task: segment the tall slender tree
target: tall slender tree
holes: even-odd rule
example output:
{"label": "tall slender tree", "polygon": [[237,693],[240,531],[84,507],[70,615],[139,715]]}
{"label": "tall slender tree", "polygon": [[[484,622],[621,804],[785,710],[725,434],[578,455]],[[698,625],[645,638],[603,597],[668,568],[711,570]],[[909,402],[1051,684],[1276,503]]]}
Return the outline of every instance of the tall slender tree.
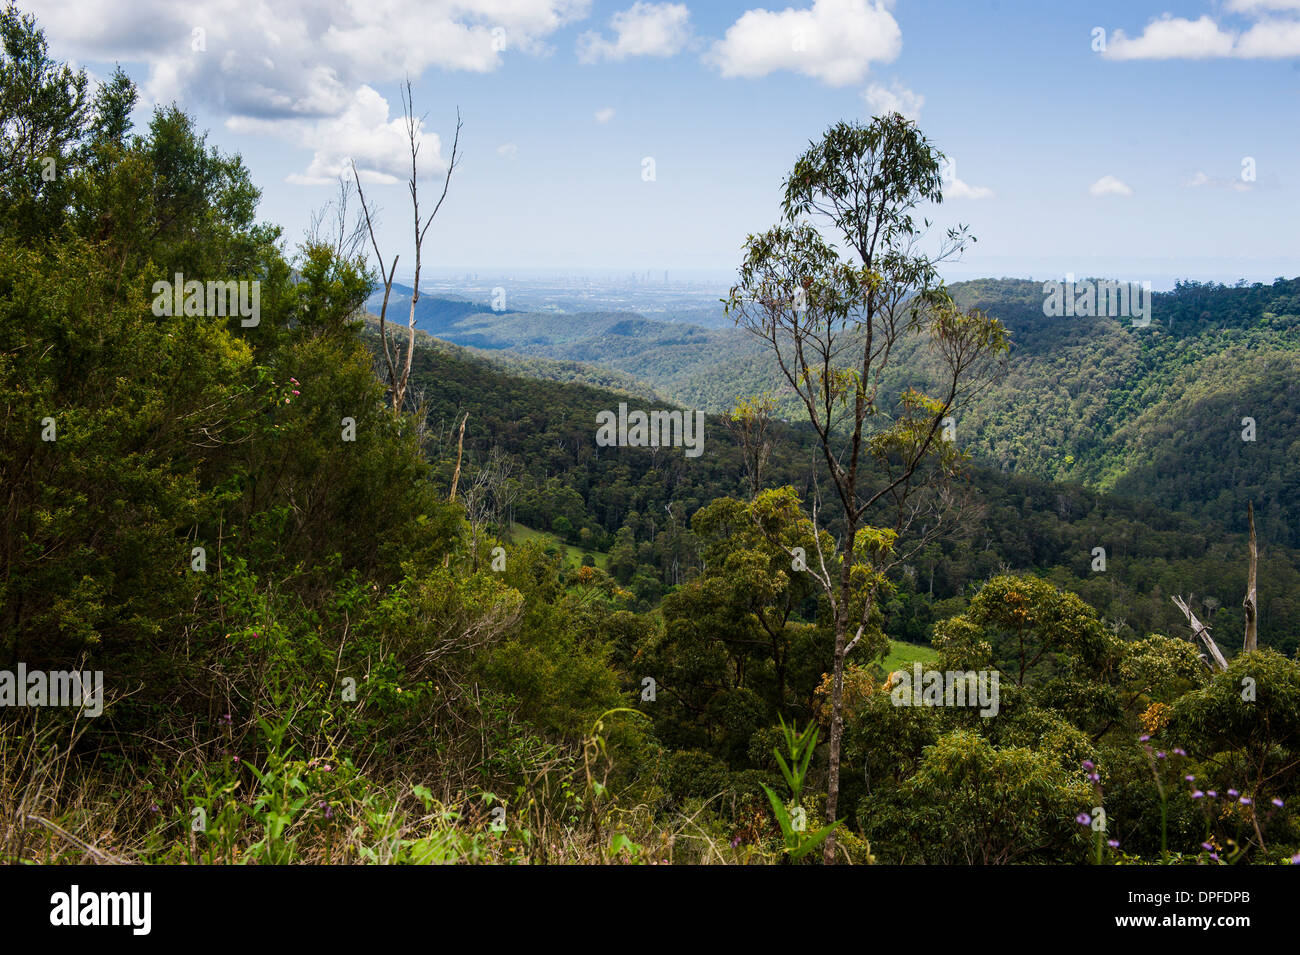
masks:
{"label": "tall slender tree", "polygon": [[[914,221],[918,206],[941,201],[941,155],[911,122],[895,113],[862,124],[840,122],[799,157],[784,187],[783,222],[765,233],[749,237],[739,279],[728,300],[728,314],[771,347],[784,378],[803,403],[817,439],[835,509],[836,554],[819,553],[807,563],[828,602],[834,631],[826,816],[834,824],[839,806],[845,660],[866,635],[875,636],[876,592],[890,570],[938,533],[952,500],[945,486],[960,460],[953,443],[944,439],[945,423],[972,394],[996,376],[1007,344],[1001,324],[980,313],[959,311],[945,291],[936,267],[974,241],[963,227],[949,230],[933,254],[919,249],[931,223]],[[886,377],[896,345],[909,335],[926,335],[938,364],[936,398],[911,389],[893,392]],[[899,539],[926,513],[926,531],[900,550]],[[820,231],[837,232],[855,256],[842,257]],[[834,834],[825,843],[823,861],[835,862]],[[868,521],[889,512],[893,527],[872,526]],[[819,505],[814,500],[812,518],[817,526]]]}

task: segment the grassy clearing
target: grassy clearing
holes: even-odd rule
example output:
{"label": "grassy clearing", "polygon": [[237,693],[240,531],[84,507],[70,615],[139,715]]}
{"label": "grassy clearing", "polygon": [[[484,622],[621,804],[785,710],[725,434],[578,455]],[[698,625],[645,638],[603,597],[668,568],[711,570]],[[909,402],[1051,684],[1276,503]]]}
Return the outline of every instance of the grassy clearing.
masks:
{"label": "grassy clearing", "polygon": [[910,668],[914,662],[919,661],[926,665],[937,658],[937,651],[930,647],[892,640],[890,640],[890,650],[880,665],[886,674],[891,673],[897,670]]}
{"label": "grassy clearing", "polygon": [[578,546],[564,543],[554,534],[529,527],[519,523],[515,523],[512,530],[513,541],[520,544],[530,540],[540,540],[548,550],[552,547],[556,548],[569,568],[576,568],[582,565],[583,556],[590,555],[599,569],[607,571],[608,555],[601,552],[584,549]]}

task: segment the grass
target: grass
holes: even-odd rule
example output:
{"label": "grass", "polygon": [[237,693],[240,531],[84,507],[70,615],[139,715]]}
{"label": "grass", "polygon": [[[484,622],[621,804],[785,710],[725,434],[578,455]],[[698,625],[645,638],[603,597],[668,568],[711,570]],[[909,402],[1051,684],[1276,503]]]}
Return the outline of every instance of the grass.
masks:
{"label": "grass", "polygon": [[[780,861],[781,847],[773,832],[756,844],[738,847],[729,840],[730,825],[703,816],[703,804],[666,816],[645,805],[618,805],[605,788],[611,761],[600,721],[580,746],[554,752],[529,767],[536,774],[509,811],[494,816],[493,808],[507,805],[485,792],[450,792],[444,773],[415,784],[405,771],[377,783],[333,759],[325,772],[313,761],[291,758],[282,731],[289,717],[272,730],[263,758],[238,764],[208,760],[200,768],[209,775],[195,789],[171,771],[123,764],[107,772],[87,764],[73,752],[84,725],[64,720],[46,726],[0,717],[0,864],[531,864],[768,864]],[[195,826],[194,807],[206,810]],[[205,745],[193,739],[192,753]]]}
{"label": "grass", "polygon": [[561,553],[568,567],[573,568],[581,567],[584,556],[590,555],[599,569],[607,571],[608,555],[598,551],[587,550],[578,546],[564,543],[554,534],[529,527],[516,522],[513,527],[512,537],[515,543],[522,543],[529,540],[540,540],[546,548],[555,547]]}
{"label": "grass", "polygon": [[880,665],[886,674],[902,669],[909,669],[915,661],[919,661],[927,665],[937,658],[937,652],[931,647],[891,640],[889,652]]}

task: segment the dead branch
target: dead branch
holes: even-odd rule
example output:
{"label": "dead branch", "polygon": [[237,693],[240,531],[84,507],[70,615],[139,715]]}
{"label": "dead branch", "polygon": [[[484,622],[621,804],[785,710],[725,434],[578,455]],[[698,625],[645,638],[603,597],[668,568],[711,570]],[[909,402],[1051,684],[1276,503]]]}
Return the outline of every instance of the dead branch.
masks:
{"label": "dead branch", "polygon": [[1219,668],[1223,670],[1227,670],[1227,662],[1209,633],[1209,629],[1199,621],[1185,600],[1179,596],[1173,596],[1173,601],[1188,619],[1194,633],[1203,641]]}

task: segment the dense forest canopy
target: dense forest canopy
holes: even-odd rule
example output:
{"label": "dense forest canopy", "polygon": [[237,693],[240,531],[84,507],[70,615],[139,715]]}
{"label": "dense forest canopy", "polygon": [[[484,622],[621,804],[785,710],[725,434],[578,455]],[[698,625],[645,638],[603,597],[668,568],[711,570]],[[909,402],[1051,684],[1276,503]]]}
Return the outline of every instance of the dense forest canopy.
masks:
{"label": "dense forest canopy", "polygon": [[[1292,547],[1300,545],[1300,486],[1292,462],[1300,428],[1296,413],[1297,353],[1300,349],[1300,278],[1238,286],[1180,281],[1172,291],[1152,293],[1150,326],[1111,316],[1050,317],[1044,313],[1044,283],[1017,279],[982,279],[949,285],[954,301],[997,317],[1010,330],[1013,361],[1008,375],[965,411],[957,425],[957,442],[980,462],[1000,470],[1107,491],[1245,531],[1246,504],[1254,501],[1267,540]],[[664,399],[717,413],[729,412],[739,397],[772,391],[779,418],[800,421],[800,407],[759,345],[738,329],[693,328],[654,322],[623,314],[546,315],[524,313],[497,318],[484,306],[473,320],[438,324],[447,339],[497,357],[530,376],[648,390]],[[933,370],[919,342],[902,343],[908,377],[895,375],[889,384],[896,394],[912,383],[923,388],[933,386]],[[425,299],[429,315],[457,315],[460,307]],[[1255,422],[1252,440],[1242,440],[1246,417]],[[611,379],[611,369],[630,377]]]}
{"label": "dense forest canopy", "polygon": [[[913,282],[921,292],[897,298],[898,346],[881,378],[853,494],[889,487],[910,458],[917,487],[836,512],[825,444],[853,433],[797,412],[797,384],[850,406],[865,386],[834,364],[783,386],[761,341],[735,350],[740,330],[664,326],[625,315],[567,316],[572,351],[517,348],[541,330],[537,316],[454,308],[445,325],[526,354],[508,364],[418,336],[405,401],[395,402],[370,301],[378,277],[364,250],[322,231],[295,243],[257,216],[259,193],[240,157],[215,148],[182,108],[162,105],[134,127],[135,84],[122,69],[101,83],[50,57],[38,23],[9,5],[0,16],[0,468],[7,499],[0,551],[0,671],[102,673],[102,713],[41,705],[0,709],[0,854],[4,861],[295,862],[737,862],[1041,863],[1286,862],[1300,850],[1300,541],[1297,537],[1296,280],[1238,288],[1185,284],[1155,299],[1152,327],[1046,319],[1040,284],[994,279],[947,288],[921,263],[833,253],[790,222],[751,239],[746,261],[755,301],[799,325],[809,306],[861,348],[863,303]],[[835,190],[846,144],[902,163],[889,174],[938,200],[937,151],[895,113],[864,125],[840,124],[796,161],[782,215]],[[709,408],[703,453],[597,443],[596,416],[624,404],[666,412],[682,401]],[[961,407],[938,390],[943,361],[972,343],[1003,345],[1007,369]],[[257,282],[257,313],[156,308],[157,285]],[[796,255],[818,266],[806,307],[763,297],[756,276],[781,274]],[[977,676],[997,705],[949,705],[921,673]],[[1245,649],[1249,501],[1258,531],[1258,648]],[[1226,657],[1218,666],[1170,598],[1185,596]],[[1256,441],[1241,440],[1242,417],[1255,419]]]}

